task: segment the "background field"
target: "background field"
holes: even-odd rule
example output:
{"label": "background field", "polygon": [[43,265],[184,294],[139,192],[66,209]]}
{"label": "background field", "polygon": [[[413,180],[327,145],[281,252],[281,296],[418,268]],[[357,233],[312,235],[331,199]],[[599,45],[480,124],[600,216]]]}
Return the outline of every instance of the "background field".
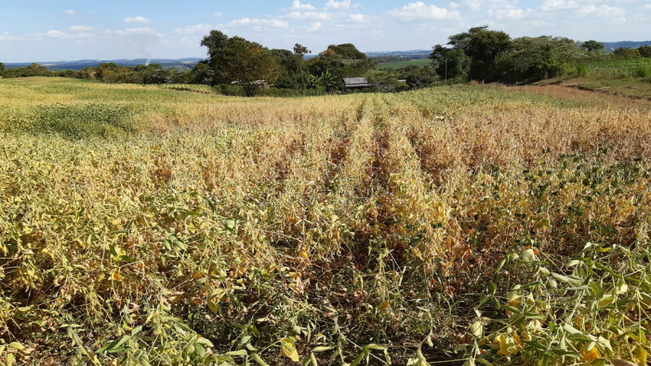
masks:
{"label": "background field", "polygon": [[377,68],[381,70],[384,69],[397,69],[405,67],[414,65],[420,67],[422,67],[431,64],[431,60],[427,59],[416,59],[412,60],[398,61],[393,62],[381,63],[377,65]]}
{"label": "background field", "polygon": [[235,98],[153,86],[102,84],[75,80],[30,78],[0,81],[0,362],[24,364],[119,364],[262,364],[336,364],[353,363],[426,365],[438,361],[530,364],[534,359],[557,365],[587,362],[600,358],[619,358],[646,364],[651,278],[648,244],[651,197],[651,132],[649,109],[585,100],[575,101],[478,85],[456,85],[396,94],[368,94],[298,98]]}
{"label": "background field", "polygon": [[566,71],[563,77],[540,81],[536,84],[542,85],[557,84],[608,94],[640,99],[651,100],[651,59],[645,58],[635,58],[637,59],[598,61],[577,65]]}

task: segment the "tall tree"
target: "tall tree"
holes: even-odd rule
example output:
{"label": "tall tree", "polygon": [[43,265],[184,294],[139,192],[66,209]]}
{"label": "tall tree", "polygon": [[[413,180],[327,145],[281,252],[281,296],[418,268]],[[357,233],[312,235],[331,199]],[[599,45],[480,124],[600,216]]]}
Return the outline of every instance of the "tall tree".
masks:
{"label": "tall tree", "polygon": [[270,50],[255,42],[252,42],[240,37],[228,37],[220,31],[214,30],[202,40],[201,45],[207,47],[209,57],[208,64],[214,71],[214,78],[213,83],[220,84],[228,84],[235,83],[243,86],[248,96],[253,96],[263,83],[272,84],[279,76],[278,64],[276,58],[271,54]]}
{"label": "tall tree", "polygon": [[488,30],[485,26],[471,28],[466,32],[450,36],[448,44],[457,49],[462,49],[471,60],[469,75],[472,79],[483,81],[491,81],[495,80],[494,59],[501,53],[509,50],[511,46],[511,39],[505,32]]}
{"label": "tall tree", "polygon": [[305,92],[305,82],[304,63],[304,59],[306,54],[310,54],[312,52],[306,48],[308,47],[306,47],[298,43],[296,43],[293,50],[294,54],[297,58],[299,62],[299,64],[301,80],[302,92],[304,96]]}
{"label": "tall tree", "polygon": [[5,64],[1,62],[0,63],[0,75],[1,77],[4,73],[5,68]]}
{"label": "tall tree", "polygon": [[542,36],[540,37],[523,37],[514,39],[510,50],[499,55],[495,61],[496,77],[500,82],[515,83],[522,83],[533,82],[559,75],[565,65],[574,63],[580,58],[581,54],[575,42],[569,38]]}
{"label": "tall tree", "polygon": [[452,79],[466,79],[470,68],[470,59],[461,48],[446,48],[441,45],[436,45],[429,57],[432,61],[432,65],[441,79],[445,80]]}
{"label": "tall tree", "polygon": [[590,40],[585,42],[581,45],[581,48],[585,49],[590,52],[599,52],[603,50],[604,50],[604,44],[596,41],[594,40]]}
{"label": "tall tree", "polygon": [[284,49],[272,49],[271,53],[276,60],[279,66],[279,76],[275,84],[276,87],[286,89],[300,89],[300,69],[299,62],[292,51]]}
{"label": "tall tree", "polygon": [[647,45],[642,45],[644,46],[641,46],[637,49],[641,56],[645,58],[651,58],[651,46]]}

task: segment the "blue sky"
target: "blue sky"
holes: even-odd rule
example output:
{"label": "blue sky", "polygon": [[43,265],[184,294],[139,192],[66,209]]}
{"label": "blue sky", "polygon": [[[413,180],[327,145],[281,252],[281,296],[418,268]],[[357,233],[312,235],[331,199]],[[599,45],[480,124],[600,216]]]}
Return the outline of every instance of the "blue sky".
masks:
{"label": "blue sky", "polygon": [[491,29],[503,30],[513,37],[546,35],[567,37],[577,40],[595,39],[600,41],[651,40],[651,0],[464,0],[442,1],[332,0],[242,0],[234,2],[197,0],[170,2],[135,0],[92,1],[88,0],[32,0],[27,2],[19,1],[5,1],[0,8],[0,62],[39,62],[85,59],[162,58],[205,57],[205,50],[199,46],[201,38],[212,29],[218,29],[231,36],[241,36],[269,47],[291,49],[295,43],[302,43],[315,53],[322,51],[330,44],[353,43],[362,51],[429,49],[436,44],[446,42],[448,36],[478,25],[489,25]]}

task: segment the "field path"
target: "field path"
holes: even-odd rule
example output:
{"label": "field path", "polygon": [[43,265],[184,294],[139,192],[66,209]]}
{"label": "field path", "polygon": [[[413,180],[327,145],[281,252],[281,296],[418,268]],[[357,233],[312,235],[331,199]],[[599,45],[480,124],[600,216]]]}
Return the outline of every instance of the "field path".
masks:
{"label": "field path", "polygon": [[637,109],[644,109],[651,108],[651,100],[638,99],[585,90],[573,87],[557,85],[546,85],[542,86],[534,85],[526,86],[505,86],[499,87],[509,90],[523,91],[529,93],[539,94],[576,101],[588,105],[597,105],[613,107],[621,107]]}

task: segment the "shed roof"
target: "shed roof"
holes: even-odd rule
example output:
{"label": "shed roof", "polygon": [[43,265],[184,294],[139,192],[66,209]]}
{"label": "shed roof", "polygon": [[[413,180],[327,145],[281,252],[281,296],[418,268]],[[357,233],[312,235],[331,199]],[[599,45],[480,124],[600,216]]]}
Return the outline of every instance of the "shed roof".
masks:
{"label": "shed roof", "polygon": [[364,87],[370,87],[371,85],[366,78],[362,77],[358,77],[354,78],[345,78],[343,79],[345,87],[347,88]]}

